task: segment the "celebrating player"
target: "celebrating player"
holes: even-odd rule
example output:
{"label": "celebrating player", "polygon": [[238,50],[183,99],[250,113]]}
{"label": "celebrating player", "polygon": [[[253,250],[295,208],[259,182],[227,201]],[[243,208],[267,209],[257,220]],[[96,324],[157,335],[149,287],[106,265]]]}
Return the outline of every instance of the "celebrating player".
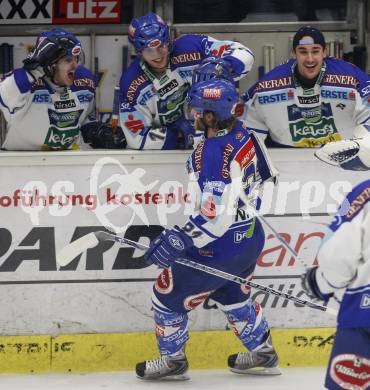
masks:
{"label": "celebrating player", "polygon": [[134,47],[138,56],[121,77],[120,86],[120,122],[128,143],[128,147],[135,149],[165,149],[188,148],[192,147],[195,132],[192,122],[184,117],[183,108],[187,92],[192,82],[193,69],[205,58],[211,56],[220,57],[225,65],[230,71],[234,80],[238,80],[246,75],[253,65],[254,57],[250,50],[238,43],[230,41],[219,41],[205,35],[185,35],[173,41],[171,41],[169,27],[157,14],[150,13],[131,22],[128,33],[129,40]]}
{"label": "celebrating player", "polygon": [[345,169],[356,170],[370,170],[370,113],[368,100],[370,96],[369,76],[355,66],[342,60],[327,56],[325,38],[318,29],[307,26],[298,30],[293,39],[293,58],[286,63],[275,68],[265,75],[245,94],[246,106],[245,118],[246,125],[264,138],[269,135],[271,144],[275,146],[314,147],[324,146],[315,153],[318,158],[333,165],[338,165]]}
{"label": "celebrating player", "polygon": [[258,152],[249,133],[233,115],[238,98],[234,83],[220,79],[212,79],[193,84],[189,92],[188,100],[196,119],[196,128],[205,132],[206,139],[199,144],[187,162],[187,168],[191,182],[190,199],[194,199],[194,211],[183,228],[175,227],[166,229],[151,244],[145,256],[147,261],[164,269],[154,285],[152,299],[158,346],[161,357],[136,364],[136,374],[143,379],[187,379],[188,364],[185,353],[185,344],[189,337],[187,326],[189,312],[209,297],[214,300],[225,314],[233,330],[248,351],[229,356],[228,363],[231,371],[238,373],[256,373],[268,375],[280,374],[277,355],[272,345],[269,327],[259,304],[251,300],[249,288],[185,267],[175,262],[177,258],[185,257],[236,275],[252,278],[257,259],[264,245],[264,232],[259,220],[249,214],[245,207],[247,202],[246,197],[253,198],[251,188],[257,175],[258,165],[257,156]]}
{"label": "celebrating player", "polygon": [[329,228],[329,232],[326,236],[319,250],[318,257],[319,266],[310,269],[302,277],[302,284],[304,289],[310,297],[326,301],[334,296],[341,301],[336,335],[327,371],[325,386],[330,390],[349,389],[368,389],[370,374],[370,235],[370,179],[356,186],[346,197]]}
{"label": "celebrating player", "polygon": [[78,149],[81,145],[81,132],[86,142],[94,147],[111,148],[121,148],[125,146],[125,140],[122,132],[119,128],[113,137],[111,128],[97,121],[95,117],[95,82],[91,72],[79,64],[82,50],[80,41],[72,34],[60,29],[54,29],[40,34],[32,51],[24,61],[24,67],[15,70],[0,83],[0,107],[7,122],[7,133],[3,148],[9,150],[53,150]]}

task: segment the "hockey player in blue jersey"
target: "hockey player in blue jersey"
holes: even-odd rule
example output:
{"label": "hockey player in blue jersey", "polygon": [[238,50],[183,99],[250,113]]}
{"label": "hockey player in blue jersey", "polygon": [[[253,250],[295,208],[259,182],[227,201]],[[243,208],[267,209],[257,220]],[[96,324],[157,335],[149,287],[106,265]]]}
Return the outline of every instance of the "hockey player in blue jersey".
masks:
{"label": "hockey player in blue jersey", "polygon": [[86,143],[94,147],[107,148],[122,148],[126,143],[122,132],[119,128],[113,138],[111,128],[99,122],[95,116],[95,81],[91,72],[79,63],[82,53],[81,43],[73,34],[61,29],[53,29],[39,34],[35,46],[24,61],[24,66],[7,75],[0,85],[0,107],[7,122],[7,133],[3,148],[9,150],[54,150],[77,149],[82,146],[81,132]]}
{"label": "hockey player in blue jersey", "polygon": [[248,73],[254,63],[254,56],[250,50],[237,42],[229,41],[219,41],[205,35],[184,35],[172,41],[168,25],[157,15],[152,12],[137,19],[133,19],[128,29],[128,37],[138,56],[123,74],[120,81],[120,123],[126,137],[129,149],[167,149],[188,148],[192,146],[195,133],[192,121],[185,118],[183,110],[186,94],[192,82],[193,69],[205,58],[211,56],[219,56],[230,70],[235,81],[240,79]]}
{"label": "hockey player in blue jersey", "polygon": [[350,389],[370,389],[370,383],[370,180],[366,180],[358,185],[347,195],[334,219],[331,224],[318,253],[318,267],[311,268],[302,277],[302,284],[304,289],[310,297],[325,301],[333,297],[341,301],[337,324],[337,331],[327,371],[325,385],[329,390]]}
{"label": "hockey player in blue jersey", "polygon": [[187,379],[188,364],[185,353],[185,344],[189,337],[187,326],[189,312],[209,297],[214,300],[224,313],[232,329],[249,352],[242,352],[229,356],[228,363],[231,371],[238,373],[270,375],[280,374],[278,367],[278,357],[272,345],[269,327],[259,304],[251,300],[249,289],[217,277],[176,264],[175,260],[182,256],[243,277],[252,278],[257,259],[264,245],[264,231],[258,219],[249,215],[241,198],[251,196],[250,191],[256,176],[257,166],[256,148],[248,132],[232,113],[238,99],[234,84],[227,80],[213,79],[194,84],[189,91],[188,102],[195,115],[197,128],[203,130],[206,138],[197,147],[188,160],[187,166],[190,182],[190,198],[194,203],[194,211],[181,229],[177,226],[165,229],[159,237],[153,241],[145,255],[147,261],[164,269],[155,283],[152,297],[156,334],[160,355],[158,359],[145,361],[137,364],[136,371],[138,377],[144,379]]}

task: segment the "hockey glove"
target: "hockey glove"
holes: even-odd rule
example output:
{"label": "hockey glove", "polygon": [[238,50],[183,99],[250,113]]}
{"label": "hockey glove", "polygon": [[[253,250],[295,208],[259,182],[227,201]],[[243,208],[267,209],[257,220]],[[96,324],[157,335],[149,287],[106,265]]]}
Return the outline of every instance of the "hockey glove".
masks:
{"label": "hockey glove", "polygon": [[315,152],[315,156],[319,159],[331,165],[338,166],[346,170],[352,170],[361,171],[370,169],[364,162],[365,161],[369,160],[369,156],[367,156],[365,150],[361,152],[361,144],[362,139],[345,139],[340,141],[330,142],[324,145],[319,149]]}
{"label": "hockey glove", "polygon": [[25,69],[37,80],[37,79],[46,75],[49,77],[53,77],[52,65],[67,54],[67,49],[60,47],[60,44],[56,41],[56,37],[51,36],[39,39],[33,49],[23,61]]}
{"label": "hockey glove", "polygon": [[155,264],[161,268],[170,268],[177,258],[184,257],[186,254],[186,250],[193,245],[193,240],[177,227],[175,225],[175,229],[166,229],[153,241],[151,243],[149,248],[145,254],[145,259],[148,264]]}
{"label": "hockey glove", "polygon": [[319,267],[315,267],[307,269],[306,273],[301,275],[301,284],[302,288],[304,291],[311,299],[320,300],[327,302],[333,295],[333,293],[327,294],[321,292],[316,279],[316,275],[318,268]]}
{"label": "hockey glove", "polygon": [[179,119],[175,121],[172,125],[169,126],[170,131],[178,131],[180,136],[178,144],[178,149],[189,149],[193,147],[194,141],[195,130],[192,122],[191,121],[184,118],[179,118]]}
{"label": "hockey glove", "polygon": [[111,126],[103,123],[97,122],[92,122],[82,126],[81,131],[84,141],[89,144],[94,148],[113,149],[124,149],[126,146],[126,140],[123,132],[121,128],[117,127],[114,132]]}

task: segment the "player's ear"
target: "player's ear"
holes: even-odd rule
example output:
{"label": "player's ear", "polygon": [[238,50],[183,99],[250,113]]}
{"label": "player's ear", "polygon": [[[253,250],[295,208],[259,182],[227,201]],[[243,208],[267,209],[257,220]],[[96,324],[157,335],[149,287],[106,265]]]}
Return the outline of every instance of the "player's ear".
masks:
{"label": "player's ear", "polygon": [[326,46],[323,50],[323,56],[324,58],[327,57],[327,51]]}
{"label": "player's ear", "polygon": [[296,59],[296,54],[295,49],[292,49],[291,52],[291,54],[290,54],[292,58]]}

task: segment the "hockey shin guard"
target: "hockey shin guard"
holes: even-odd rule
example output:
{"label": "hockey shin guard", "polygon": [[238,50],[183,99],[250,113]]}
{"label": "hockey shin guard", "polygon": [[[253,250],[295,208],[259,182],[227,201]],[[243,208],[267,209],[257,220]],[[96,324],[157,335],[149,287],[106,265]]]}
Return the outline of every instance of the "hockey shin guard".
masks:
{"label": "hockey shin guard", "polygon": [[189,338],[189,334],[187,328],[188,318],[187,314],[159,310],[155,307],[154,311],[155,327],[158,346],[161,355],[172,355],[177,353],[183,349],[186,342]]}
{"label": "hockey shin guard", "polygon": [[266,340],[269,334],[269,326],[263,314],[261,306],[257,303],[249,299],[247,301],[240,303],[221,307],[226,316],[231,327],[236,335],[250,352],[259,348]]}

